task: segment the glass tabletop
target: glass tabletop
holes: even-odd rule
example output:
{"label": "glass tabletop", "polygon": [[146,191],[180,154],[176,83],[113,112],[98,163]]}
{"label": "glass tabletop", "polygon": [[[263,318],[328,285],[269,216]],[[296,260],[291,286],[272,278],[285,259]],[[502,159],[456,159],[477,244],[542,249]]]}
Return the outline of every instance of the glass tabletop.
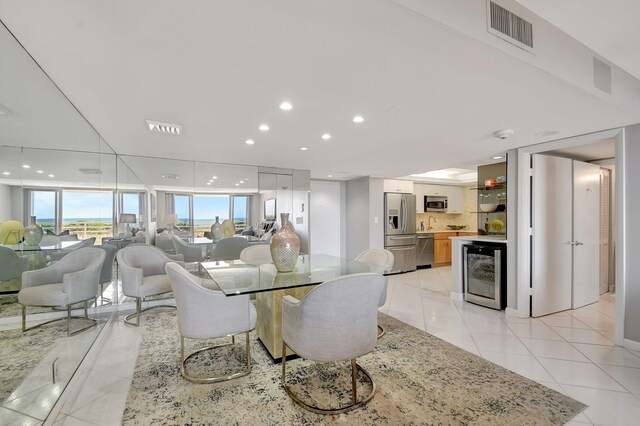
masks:
{"label": "glass tabletop", "polygon": [[11,248],[12,250],[21,252],[26,251],[51,251],[63,249],[71,247],[82,242],[81,240],[75,240],[71,241],[61,241],[59,244],[42,246],[41,245],[31,246],[25,243],[21,243],[12,245],[2,245],[5,247]]}
{"label": "glass tabletop", "polygon": [[299,256],[296,268],[291,272],[278,272],[273,264],[253,265],[246,264],[238,260],[233,261],[205,262],[200,263],[200,273],[203,278],[213,280],[225,295],[229,296],[254,293],[299,287],[319,284],[325,281],[345,275],[371,272],[385,275],[388,271],[381,268],[361,262],[329,255],[315,254]]}

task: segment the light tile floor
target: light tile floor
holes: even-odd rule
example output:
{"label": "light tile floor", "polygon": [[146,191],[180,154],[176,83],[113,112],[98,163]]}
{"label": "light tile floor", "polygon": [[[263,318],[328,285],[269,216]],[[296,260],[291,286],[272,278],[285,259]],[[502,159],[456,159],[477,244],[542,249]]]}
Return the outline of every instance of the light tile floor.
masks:
{"label": "light tile floor", "polygon": [[[504,313],[462,302],[452,301],[449,296],[451,276],[450,267],[431,269],[390,277],[387,301],[381,311],[524,376],[588,404],[588,408],[568,424],[635,425],[640,417],[640,353],[614,346],[614,295],[604,294],[598,303],[573,311],[564,312],[537,319],[509,317]],[[119,424],[135,366],[142,330],[128,327],[118,320],[108,332],[105,348],[91,364],[84,366],[79,373],[84,384],[64,406],[54,425]]]}

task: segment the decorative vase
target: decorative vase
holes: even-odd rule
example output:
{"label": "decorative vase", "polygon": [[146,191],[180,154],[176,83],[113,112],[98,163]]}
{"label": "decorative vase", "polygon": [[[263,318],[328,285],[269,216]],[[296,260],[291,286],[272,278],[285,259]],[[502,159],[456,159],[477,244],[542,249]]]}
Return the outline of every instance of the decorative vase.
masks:
{"label": "decorative vase", "polygon": [[31,223],[24,228],[24,235],[25,243],[30,246],[38,246],[43,237],[44,232],[42,227],[36,224],[36,216],[30,216]]}
{"label": "decorative vase", "polygon": [[222,239],[223,233],[222,225],[219,221],[219,216],[217,216],[216,215],[214,224],[211,227],[211,235],[214,242],[216,242]]}
{"label": "decorative vase", "polygon": [[300,242],[299,238],[293,230],[293,226],[289,221],[289,213],[281,213],[281,228],[271,239],[270,251],[274,264],[278,272],[291,272],[296,266],[300,250]]}

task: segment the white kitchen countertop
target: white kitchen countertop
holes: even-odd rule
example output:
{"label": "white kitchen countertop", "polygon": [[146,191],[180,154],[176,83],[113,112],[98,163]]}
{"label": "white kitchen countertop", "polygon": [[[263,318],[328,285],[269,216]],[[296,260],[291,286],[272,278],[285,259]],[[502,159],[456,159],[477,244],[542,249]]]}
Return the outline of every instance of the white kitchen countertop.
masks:
{"label": "white kitchen countertop", "polygon": [[455,240],[472,241],[493,242],[498,243],[502,243],[507,244],[507,239],[502,236],[495,236],[479,235],[477,236],[461,236],[449,237],[449,239]]}
{"label": "white kitchen countertop", "polygon": [[423,234],[442,233],[447,233],[454,232],[452,233],[460,232],[464,232],[466,233],[471,232],[475,233],[477,231],[469,230],[465,228],[466,229],[454,230],[433,230],[417,231],[417,234]]}

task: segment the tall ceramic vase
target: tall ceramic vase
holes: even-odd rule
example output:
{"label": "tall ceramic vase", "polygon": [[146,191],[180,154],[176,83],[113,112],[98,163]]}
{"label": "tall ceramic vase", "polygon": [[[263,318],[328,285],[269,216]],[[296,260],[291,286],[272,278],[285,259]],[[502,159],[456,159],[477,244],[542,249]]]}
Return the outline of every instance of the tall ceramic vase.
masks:
{"label": "tall ceramic vase", "polygon": [[274,265],[279,272],[291,272],[296,266],[300,250],[300,242],[299,238],[293,230],[293,226],[289,221],[289,213],[281,213],[281,228],[271,239],[270,250]]}
{"label": "tall ceramic vase", "polygon": [[216,215],[214,224],[211,227],[211,235],[214,242],[216,242],[222,239],[223,233],[222,225],[219,221],[219,216],[217,216]]}
{"label": "tall ceramic vase", "polygon": [[44,233],[43,228],[36,224],[36,216],[30,216],[31,222],[24,229],[24,235],[25,243],[30,246],[38,246],[43,237]]}

